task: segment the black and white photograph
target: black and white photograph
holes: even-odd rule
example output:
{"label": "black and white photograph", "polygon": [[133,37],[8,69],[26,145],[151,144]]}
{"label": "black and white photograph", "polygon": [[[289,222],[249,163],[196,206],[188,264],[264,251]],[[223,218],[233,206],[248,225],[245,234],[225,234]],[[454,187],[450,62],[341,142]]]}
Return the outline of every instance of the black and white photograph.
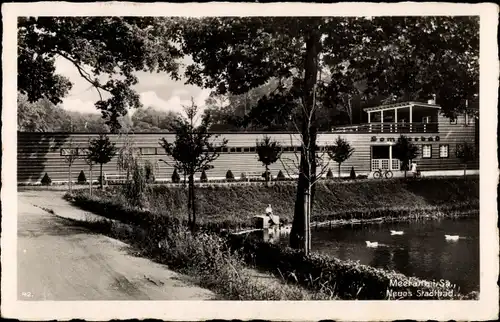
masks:
{"label": "black and white photograph", "polygon": [[496,195],[499,173],[496,142],[499,67],[497,39],[498,7],[492,4],[278,4],[220,4],[46,3],[2,4],[4,23],[2,137],[2,316],[42,320],[71,319],[159,318],[169,320],[245,319],[294,320],[344,319],[353,320],[432,319],[481,320],[498,318],[498,241]]}

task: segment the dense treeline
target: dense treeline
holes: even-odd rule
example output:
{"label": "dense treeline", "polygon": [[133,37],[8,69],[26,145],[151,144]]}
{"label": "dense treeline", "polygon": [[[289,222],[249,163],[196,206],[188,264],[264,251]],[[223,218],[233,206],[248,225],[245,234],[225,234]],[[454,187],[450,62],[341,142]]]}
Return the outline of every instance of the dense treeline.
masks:
{"label": "dense treeline", "polygon": [[[110,132],[109,126],[105,122],[101,114],[75,112],[66,110],[59,106],[55,105],[45,98],[33,103],[28,102],[24,95],[19,95],[18,100],[18,131],[39,132]],[[170,111],[166,112],[157,110],[151,107],[147,107],[149,108],[136,110],[134,114],[120,117],[120,122],[124,131],[143,132],[151,132],[172,131],[172,126],[178,114]]]}

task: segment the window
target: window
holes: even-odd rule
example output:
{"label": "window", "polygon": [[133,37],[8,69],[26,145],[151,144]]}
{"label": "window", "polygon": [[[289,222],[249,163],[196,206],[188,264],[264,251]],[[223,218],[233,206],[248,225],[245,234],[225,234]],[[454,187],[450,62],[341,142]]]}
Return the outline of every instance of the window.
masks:
{"label": "window", "polygon": [[422,158],[431,158],[432,156],[432,146],[430,145],[422,145]]}
{"label": "window", "polygon": [[250,152],[250,148],[249,147],[245,147],[244,149],[243,147],[243,152],[245,153],[249,153]]}
{"label": "window", "polygon": [[141,154],[144,155],[155,155],[156,153],[156,148],[151,148],[147,147],[149,148],[141,148]]}
{"label": "window", "polygon": [[228,153],[228,148],[227,147],[223,147],[221,151],[223,153]]}
{"label": "window", "polygon": [[166,152],[164,148],[156,148],[156,154],[159,155],[166,154]]}
{"label": "window", "polygon": [[237,153],[241,153],[242,152],[242,148],[241,147],[237,147],[236,150]]}
{"label": "window", "polygon": [[256,147],[250,147],[250,152],[256,152]]}
{"label": "window", "polygon": [[448,158],[449,156],[449,145],[440,145],[439,148],[439,157],[442,158]]}
{"label": "window", "polygon": [[62,156],[77,155],[78,155],[78,149],[76,148],[62,148],[60,151],[60,155]]}
{"label": "window", "polygon": [[422,123],[430,123],[430,116],[426,116],[422,118]]}
{"label": "window", "polygon": [[231,147],[229,151],[231,153],[235,153],[236,152],[236,148],[235,147]]}

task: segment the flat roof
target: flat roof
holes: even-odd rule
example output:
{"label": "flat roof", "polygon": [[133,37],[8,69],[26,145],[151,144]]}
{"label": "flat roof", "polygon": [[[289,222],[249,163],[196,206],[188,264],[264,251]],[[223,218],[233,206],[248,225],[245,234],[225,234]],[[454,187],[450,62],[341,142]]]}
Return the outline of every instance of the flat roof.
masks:
{"label": "flat roof", "polygon": [[362,110],[366,112],[371,111],[377,111],[395,108],[401,108],[413,106],[424,107],[439,109],[441,109],[440,105],[424,103],[422,102],[409,101],[407,102],[403,102],[391,104],[377,106],[373,107],[365,108]]}

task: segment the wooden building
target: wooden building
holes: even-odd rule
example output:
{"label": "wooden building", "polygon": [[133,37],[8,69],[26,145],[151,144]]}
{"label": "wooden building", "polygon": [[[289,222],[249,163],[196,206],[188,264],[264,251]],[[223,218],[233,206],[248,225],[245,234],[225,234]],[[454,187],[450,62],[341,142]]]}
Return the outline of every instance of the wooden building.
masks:
{"label": "wooden building", "polygon": [[[419,149],[419,155],[416,160],[420,171],[459,170],[464,168],[455,154],[457,146],[465,142],[476,146],[476,151],[479,145],[477,118],[470,114],[459,115],[455,120],[440,115],[440,107],[432,103],[408,102],[368,108],[364,110],[368,115],[368,123],[336,128],[318,135],[318,154],[326,145],[332,145],[336,138],[340,136],[348,141],[355,150],[351,158],[341,165],[341,172],[347,176],[352,166],[357,173],[369,175],[373,170],[382,169],[400,170],[400,161],[392,156],[392,148],[399,137],[405,134]],[[17,159],[17,173],[18,183],[39,183],[44,174],[48,173],[53,182],[63,182],[68,180],[68,167],[63,154],[76,152],[68,150],[71,142],[73,148],[82,151],[88,146],[89,139],[98,137],[98,133],[74,133],[18,132]],[[223,138],[228,140],[227,148],[222,150],[218,159],[213,164],[215,168],[207,172],[208,178],[223,178],[228,169],[237,177],[242,173],[255,173],[264,171],[263,165],[259,163],[255,148],[256,140],[268,135],[281,143],[283,150],[282,160],[270,166],[273,176],[283,169],[284,175],[297,173],[296,164],[299,157],[300,135],[296,133],[273,133],[253,132],[235,133],[218,133],[217,141]],[[163,148],[159,144],[160,138],[165,138],[171,143],[175,137],[175,133],[142,133],[129,135],[140,153],[142,161],[149,160],[157,167],[156,179],[170,180],[173,169],[161,160],[169,160]],[[72,180],[76,182],[79,172],[83,170],[88,179],[89,166],[81,159],[73,163]],[[108,177],[112,178],[120,175],[115,158],[103,168]],[[110,139],[119,146],[124,142],[125,136],[117,134],[109,134]],[[467,167],[478,170],[479,164],[478,158]],[[330,167],[333,173],[337,173],[337,163],[330,161]]]}

